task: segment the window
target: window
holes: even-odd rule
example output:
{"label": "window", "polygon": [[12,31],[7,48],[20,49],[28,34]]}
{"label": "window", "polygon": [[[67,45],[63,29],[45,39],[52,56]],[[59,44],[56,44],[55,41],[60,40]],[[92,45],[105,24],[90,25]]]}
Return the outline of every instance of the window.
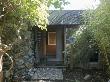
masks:
{"label": "window", "polygon": [[56,45],[56,32],[48,32],[48,45]]}

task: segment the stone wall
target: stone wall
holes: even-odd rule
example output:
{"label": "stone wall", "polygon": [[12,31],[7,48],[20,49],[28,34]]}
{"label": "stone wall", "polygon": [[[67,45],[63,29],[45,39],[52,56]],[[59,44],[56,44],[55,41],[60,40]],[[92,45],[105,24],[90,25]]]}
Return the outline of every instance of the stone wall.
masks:
{"label": "stone wall", "polygon": [[21,49],[18,51],[21,51],[17,53],[14,57],[15,62],[14,67],[13,73],[14,79],[31,79],[30,75],[28,74],[29,70],[33,68],[34,66],[34,59],[35,61],[34,57],[34,53],[32,47],[33,47],[32,43],[33,45],[32,33],[30,32],[28,32],[25,37],[20,43],[21,44],[17,43],[20,44],[17,46],[21,45],[19,49]]}
{"label": "stone wall", "polygon": [[14,62],[13,68],[8,76],[7,75],[7,69],[8,71],[10,66],[10,62],[9,58],[8,58],[4,56],[4,63],[5,61],[4,66],[4,79],[8,79],[8,81],[11,79],[15,80],[15,82],[17,82],[18,79],[18,82],[21,82],[21,80],[26,79],[24,80],[29,79],[27,80],[31,79],[31,77],[28,73],[30,69],[34,68],[34,62],[35,60],[33,48],[33,37],[32,32],[28,31],[29,32],[24,33],[23,37],[21,38],[23,39],[19,39],[19,37],[15,42],[15,43],[10,51],[7,52],[12,58]]}

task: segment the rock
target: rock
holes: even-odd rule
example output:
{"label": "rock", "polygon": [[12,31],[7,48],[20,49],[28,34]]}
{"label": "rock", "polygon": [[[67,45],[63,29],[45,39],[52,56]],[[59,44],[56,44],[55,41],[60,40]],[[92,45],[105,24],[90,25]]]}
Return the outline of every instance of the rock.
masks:
{"label": "rock", "polygon": [[110,82],[110,78],[109,81],[107,82]]}
{"label": "rock", "polygon": [[91,78],[91,75],[87,74],[89,75],[85,75],[84,80],[87,80]]}
{"label": "rock", "polygon": [[7,79],[10,75],[10,72],[8,71],[5,72],[5,76]]}
{"label": "rock", "polygon": [[[26,79],[30,77],[31,79],[31,76],[35,75],[34,74],[34,70],[32,69],[33,67],[33,63],[34,63],[33,59],[33,55],[32,54],[28,54],[23,56],[22,56],[16,60],[16,63],[14,67],[14,76],[19,76],[17,77],[15,77],[15,79],[19,77],[25,78],[26,78]],[[31,56],[31,57],[30,58],[30,56]],[[32,70],[29,70],[30,69]]]}
{"label": "rock", "polygon": [[48,79],[53,80],[57,79],[58,80],[62,80],[63,78],[63,76],[62,69],[52,68],[36,68],[36,70],[32,78],[33,80],[42,79]]}

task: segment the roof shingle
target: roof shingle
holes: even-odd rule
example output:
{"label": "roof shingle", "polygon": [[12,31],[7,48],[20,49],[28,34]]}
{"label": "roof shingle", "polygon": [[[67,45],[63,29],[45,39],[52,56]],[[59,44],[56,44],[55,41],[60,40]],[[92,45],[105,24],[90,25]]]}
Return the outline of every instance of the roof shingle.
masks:
{"label": "roof shingle", "polygon": [[82,10],[50,10],[49,13],[50,16],[48,17],[49,23],[49,25],[63,25],[61,24],[70,25],[80,24],[80,21]]}

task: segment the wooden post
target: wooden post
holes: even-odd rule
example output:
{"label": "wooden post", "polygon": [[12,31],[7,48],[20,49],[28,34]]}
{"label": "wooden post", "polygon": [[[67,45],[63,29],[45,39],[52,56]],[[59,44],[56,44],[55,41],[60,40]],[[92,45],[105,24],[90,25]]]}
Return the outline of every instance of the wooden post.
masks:
{"label": "wooden post", "polygon": [[0,82],[3,82],[3,69],[2,71],[3,64],[2,59],[3,61],[2,57],[3,58],[4,51],[3,53],[2,49],[0,49]]}

